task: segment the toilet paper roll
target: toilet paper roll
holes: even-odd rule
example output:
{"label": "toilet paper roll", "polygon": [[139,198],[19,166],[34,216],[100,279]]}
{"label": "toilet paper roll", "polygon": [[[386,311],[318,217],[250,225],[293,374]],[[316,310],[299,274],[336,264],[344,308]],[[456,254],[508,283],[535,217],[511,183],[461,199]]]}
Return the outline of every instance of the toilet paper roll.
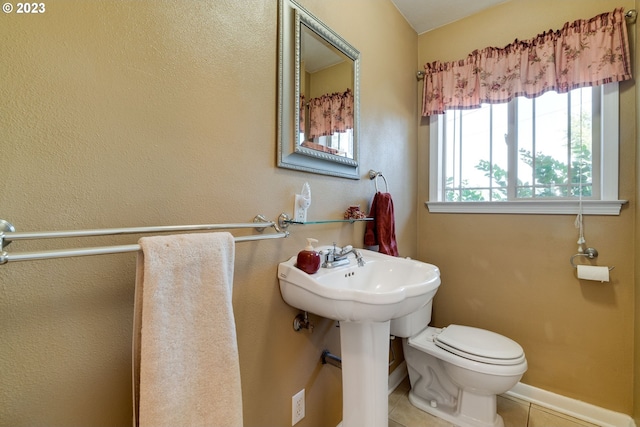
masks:
{"label": "toilet paper roll", "polygon": [[577,276],[579,279],[600,281],[601,282],[609,282],[609,268],[606,266],[599,266],[581,265],[577,265]]}

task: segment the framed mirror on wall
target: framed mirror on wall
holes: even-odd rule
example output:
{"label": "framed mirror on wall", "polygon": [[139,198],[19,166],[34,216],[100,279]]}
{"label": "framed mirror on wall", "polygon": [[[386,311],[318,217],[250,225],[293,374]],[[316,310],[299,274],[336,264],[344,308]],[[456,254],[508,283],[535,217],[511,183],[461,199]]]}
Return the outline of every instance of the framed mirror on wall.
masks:
{"label": "framed mirror on wall", "polygon": [[360,146],[359,141],[359,69],[360,53],[340,36],[293,0],[279,0],[279,94],[277,163],[280,167],[359,180],[358,163]]}

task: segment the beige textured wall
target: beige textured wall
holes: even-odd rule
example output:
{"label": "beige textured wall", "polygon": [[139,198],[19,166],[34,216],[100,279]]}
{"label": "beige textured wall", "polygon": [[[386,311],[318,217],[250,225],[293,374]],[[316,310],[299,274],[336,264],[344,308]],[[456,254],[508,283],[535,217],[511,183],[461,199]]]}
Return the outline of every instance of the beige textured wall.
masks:
{"label": "beige textured wall", "polygon": [[[367,179],[355,181],[276,168],[277,66],[277,1],[76,1],[49,1],[44,15],[0,15],[0,116],[2,165],[1,216],[23,231],[251,221],[259,212],[274,220],[283,210],[292,214],[293,196],[308,180],[313,197],[309,218],[340,218],[345,208],[352,203],[368,204],[374,184]],[[129,425],[131,417],[130,352],[135,254],[7,264],[0,268],[0,425],[100,426]],[[281,240],[237,244],[233,302],[236,317],[246,426],[290,425],[291,395],[306,387],[307,416],[300,426],[336,426],[341,418],[341,371],[318,362],[325,346],[337,352],[338,332],[333,323],[313,316],[316,328],[312,335],[292,332],[292,321],[297,311],[282,302],[276,277],[277,264],[298,252],[307,236],[318,238],[322,244],[362,244],[363,224],[292,227],[292,237]],[[384,172],[394,194],[397,233],[401,255],[416,256],[417,204],[416,126],[418,87],[414,77],[418,37],[388,0],[305,0],[303,4],[362,52],[361,87],[362,178],[370,168]],[[76,247],[134,242],[136,236],[64,240],[57,245]],[[14,242],[8,249],[15,252],[55,247],[54,242]]]}
{"label": "beige textured wall", "polygon": [[[633,81],[621,84],[620,151],[620,198],[631,200],[622,210],[620,216],[585,216],[585,234],[587,243],[600,251],[598,264],[615,266],[610,284],[576,280],[568,258],[576,252],[577,232],[572,215],[508,215],[430,214],[422,203],[428,199],[428,121],[423,121],[419,128],[419,236],[418,250],[420,259],[435,263],[441,268],[442,283],[434,303],[434,323],[439,326],[456,323],[486,328],[511,337],[523,345],[530,366],[522,381],[527,384],[631,415],[633,409],[634,331],[634,267],[637,235],[634,229],[638,195],[636,175],[636,89]],[[491,46],[503,46],[516,39],[528,39],[545,30],[561,28],[565,22],[585,18],[623,6],[627,9],[634,7],[633,0],[512,0],[482,13],[419,36],[418,65],[431,61],[461,59],[475,49]],[[635,39],[636,26],[629,27]]]}

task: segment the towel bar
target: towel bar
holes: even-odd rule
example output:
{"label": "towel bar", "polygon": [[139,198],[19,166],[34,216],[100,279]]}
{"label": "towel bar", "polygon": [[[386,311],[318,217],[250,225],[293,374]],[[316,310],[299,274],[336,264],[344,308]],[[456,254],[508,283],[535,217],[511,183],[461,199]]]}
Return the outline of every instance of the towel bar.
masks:
{"label": "towel bar", "polygon": [[236,242],[284,238],[288,237],[289,232],[281,230],[275,222],[265,220],[264,216],[258,214],[252,223],[213,224],[193,225],[163,226],[102,229],[58,231],[36,232],[16,232],[12,224],[0,218],[0,246],[2,250],[0,254],[0,264],[5,264],[9,262],[50,259],[72,257],[133,252],[140,251],[140,245],[135,244],[127,245],[82,248],[39,251],[33,252],[9,253],[3,250],[13,241],[19,240],[78,237],[101,236],[146,233],[175,232],[224,229],[254,228],[258,231],[263,231],[267,226],[275,229],[276,233],[263,235],[241,236],[235,238]]}

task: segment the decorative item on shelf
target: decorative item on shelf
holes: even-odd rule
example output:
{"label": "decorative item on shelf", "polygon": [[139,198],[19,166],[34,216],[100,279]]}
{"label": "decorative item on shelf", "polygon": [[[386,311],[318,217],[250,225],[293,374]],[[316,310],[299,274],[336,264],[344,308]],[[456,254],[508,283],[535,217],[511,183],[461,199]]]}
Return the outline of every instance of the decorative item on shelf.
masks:
{"label": "decorative item on shelf", "polygon": [[357,219],[363,219],[367,217],[365,213],[360,210],[360,205],[351,205],[344,213],[344,219],[346,220]]}

